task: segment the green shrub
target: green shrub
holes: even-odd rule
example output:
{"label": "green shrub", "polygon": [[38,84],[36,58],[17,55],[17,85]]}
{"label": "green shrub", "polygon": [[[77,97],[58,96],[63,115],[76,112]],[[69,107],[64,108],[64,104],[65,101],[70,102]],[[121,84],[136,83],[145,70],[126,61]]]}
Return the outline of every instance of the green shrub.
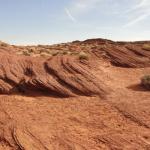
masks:
{"label": "green shrub", "polygon": [[150,75],[146,75],[142,77],[141,80],[141,85],[147,89],[149,89],[150,91]]}
{"label": "green shrub", "polygon": [[45,57],[51,57],[52,55],[45,52],[44,52],[40,54],[40,56]]}
{"label": "green shrub", "polygon": [[35,51],[31,48],[29,49],[28,50],[29,53],[33,53]]}
{"label": "green shrub", "polygon": [[23,55],[28,56],[30,56],[30,53],[27,51],[23,51]]}
{"label": "green shrub", "polygon": [[47,53],[53,56],[58,56],[56,55],[60,54],[60,50],[53,50],[55,49],[51,50]]}
{"label": "green shrub", "polygon": [[82,52],[79,53],[79,59],[82,60],[88,60],[89,58],[87,53],[86,55],[86,53],[82,51]]}
{"label": "green shrub", "polygon": [[150,44],[144,44],[143,47],[143,49],[150,50]]}
{"label": "green shrub", "polygon": [[1,43],[0,46],[5,47],[7,47],[9,45],[5,43]]}
{"label": "green shrub", "polygon": [[60,54],[65,55],[71,55],[73,53],[69,51],[60,51]]}
{"label": "green shrub", "polygon": [[53,51],[52,56],[56,56],[60,53],[58,52],[54,52]]}
{"label": "green shrub", "polygon": [[62,53],[63,55],[67,55],[68,53],[68,51],[63,51]]}

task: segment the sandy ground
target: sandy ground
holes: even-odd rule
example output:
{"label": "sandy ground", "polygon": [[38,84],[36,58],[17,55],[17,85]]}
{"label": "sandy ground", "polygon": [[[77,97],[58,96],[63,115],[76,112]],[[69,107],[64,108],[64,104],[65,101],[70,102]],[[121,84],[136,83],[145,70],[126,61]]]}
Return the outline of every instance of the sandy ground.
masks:
{"label": "sandy ground", "polygon": [[[18,47],[9,45],[4,47],[0,47],[0,92],[4,94],[0,96],[0,150],[150,150],[150,92],[143,89],[140,85],[140,80],[143,75],[150,74],[150,50],[144,48],[145,43],[150,45],[150,42],[117,42],[101,39],[94,39],[76,43],[71,43],[49,46]],[[80,54],[84,49],[86,56],[90,56],[88,61],[83,61],[79,60]],[[50,92],[50,95],[37,92],[41,89]],[[24,93],[24,89],[28,89],[28,95]],[[53,52],[57,52],[59,57],[55,56]],[[64,57],[61,55],[67,52],[68,54]],[[47,57],[41,55],[46,53]],[[25,57],[24,53],[29,55]],[[22,93],[17,93],[19,91]]]}
{"label": "sandy ground", "polygon": [[[3,139],[0,143],[0,150],[22,149],[31,150],[149,150],[150,148],[150,92],[143,90],[139,85],[141,76],[150,72],[150,68],[140,69],[130,69],[113,67],[107,64],[100,65],[100,61],[97,69],[92,72],[104,80],[107,85],[111,88],[110,94],[106,100],[97,97],[88,97],[80,96],[72,98],[58,98],[41,96],[33,97],[14,95],[9,96],[5,95],[0,95],[0,113],[1,115],[0,126],[2,130],[0,134]],[[101,75],[102,70],[105,73]]]}

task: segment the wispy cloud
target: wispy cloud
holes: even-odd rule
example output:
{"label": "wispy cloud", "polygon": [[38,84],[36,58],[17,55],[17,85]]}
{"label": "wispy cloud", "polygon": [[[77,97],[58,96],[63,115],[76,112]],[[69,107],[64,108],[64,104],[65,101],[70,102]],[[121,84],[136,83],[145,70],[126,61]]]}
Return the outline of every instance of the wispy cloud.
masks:
{"label": "wispy cloud", "polygon": [[78,16],[90,11],[91,10],[95,8],[99,2],[103,1],[101,0],[73,0],[66,8],[65,10],[70,17],[71,14],[71,16],[75,15],[73,16]]}
{"label": "wispy cloud", "polygon": [[72,22],[76,22],[77,20],[76,21],[75,17],[73,17],[70,11],[66,8],[65,7],[65,11],[67,15]]}
{"label": "wispy cloud", "polygon": [[146,14],[141,15],[135,19],[129,22],[122,27],[126,27],[124,28],[132,26],[140,22],[150,16],[150,13]]}
{"label": "wispy cloud", "polygon": [[138,9],[144,7],[145,7],[149,4],[149,0],[141,0],[138,4],[133,7],[132,10]]}
{"label": "wispy cloud", "polygon": [[128,10],[126,11],[128,12],[126,12],[129,17],[127,18],[133,19],[127,23],[123,26],[123,27],[127,28],[125,27],[130,27],[136,25],[136,24],[141,22],[142,21],[146,19],[150,16],[150,0],[141,0],[141,1]]}

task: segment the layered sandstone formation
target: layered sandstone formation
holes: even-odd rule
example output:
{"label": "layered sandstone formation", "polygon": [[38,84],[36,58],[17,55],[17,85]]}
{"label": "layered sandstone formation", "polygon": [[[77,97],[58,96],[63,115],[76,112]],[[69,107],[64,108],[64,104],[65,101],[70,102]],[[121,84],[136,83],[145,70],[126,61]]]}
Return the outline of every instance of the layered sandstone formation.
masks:
{"label": "layered sandstone formation", "polygon": [[15,46],[0,42],[0,150],[150,150],[150,92],[146,89],[140,86],[140,80],[142,76],[150,74],[150,42],[146,41],[138,42],[118,42],[102,39],[91,39],[84,41],[78,41],[54,45],[24,46]]}
{"label": "layered sandstone formation", "polygon": [[37,91],[42,91],[52,96],[63,97],[67,97],[79,95],[85,95],[89,96],[94,95],[98,95],[103,97],[107,94],[107,89],[104,83],[98,79],[90,72],[90,68],[81,63],[77,60],[73,58],[65,56],[56,56],[51,58],[45,59],[28,57],[24,56],[18,56],[11,54],[1,53],[0,58],[0,94],[12,94],[18,92],[27,93],[30,91],[39,92]]}

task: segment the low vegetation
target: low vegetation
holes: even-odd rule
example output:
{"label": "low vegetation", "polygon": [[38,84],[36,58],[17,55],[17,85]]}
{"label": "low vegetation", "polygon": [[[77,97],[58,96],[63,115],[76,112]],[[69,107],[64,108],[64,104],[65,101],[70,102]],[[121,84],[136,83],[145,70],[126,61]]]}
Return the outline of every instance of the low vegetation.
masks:
{"label": "low vegetation", "polygon": [[81,51],[79,54],[79,59],[82,60],[88,60],[89,59],[88,54],[84,53],[86,52]]}
{"label": "low vegetation", "polygon": [[6,43],[5,43],[0,41],[0,46],[2,47],[6,47],[10,45]]}
{"label": "low vegetation", "polygon": [[142,77],[141,80],[141,85],[147,89],[149,89],[150,91],[150,75],[146,75]]}
{"label": "low vegetation", "polygon": [[143,47],[143,49],[150,50],[150,44],[144,44]]}
{"label": "low vegetation", "polygon": [[30,53],[27,51],[23,51],[22,54],[26,56],[30,56]]}
{"label": "low vegetation", "polygon": [[[63,44],[47,45],[30,46],[21,47],[21,46],[19,47],[17,52],[16,53],[16,54],[21,55],[36,57],[47,57],[67,55],[70,56],[75,56],[80,60],[89,60],[89,54],[92,49],[92,47],[93,45],[86,44],[82,44],[80,45],[77,43],[69,43],[65,44],[61,43]],[[85,51],[86,49],[86,53]]]}
{"label": "low vegetation", "polygon": [[39,55],[35,55],[38,56],[47,57],[51,57],[52,55],[45,52],[43,52]]}

